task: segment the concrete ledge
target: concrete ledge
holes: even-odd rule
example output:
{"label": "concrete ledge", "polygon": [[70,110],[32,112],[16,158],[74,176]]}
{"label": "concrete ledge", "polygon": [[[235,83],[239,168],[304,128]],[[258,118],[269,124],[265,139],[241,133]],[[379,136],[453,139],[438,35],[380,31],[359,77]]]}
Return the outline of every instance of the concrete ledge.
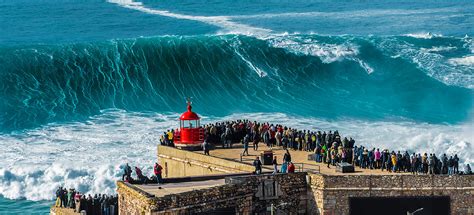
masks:
{"label": "concrete ledge", "polygon": [[217,157],[205,155],[190,151],[182,150],[172,147],[164,146],[159,145],[157,148],[159,161],[163,168],[165,178],[170,177],[181,177],[192,176],[213,175],[226,174],[245,173],[250,173],[254,171],[254,167],[250,164],[229,159],[225,159]]}
{"label": "concrete ledge", "polygon": [[168,178],[164,178],[163,181],[165,183],[178,183],[182,182],[201,181],[211,180],[220,179],[224,179],[228,177],[233,177],[244,176],[248,176],[253,174],[251,173],[234,173],[232,174],[218,174],[214,175],[194,176],[178,177]]}
{"label": "concrete ledge", "polygon": [[81,213],[78,213],[74,212],[74,209],[68,208],[62,208],[53,206],[52,208],[51,206],[50,213],[52,215],[77,215]]}

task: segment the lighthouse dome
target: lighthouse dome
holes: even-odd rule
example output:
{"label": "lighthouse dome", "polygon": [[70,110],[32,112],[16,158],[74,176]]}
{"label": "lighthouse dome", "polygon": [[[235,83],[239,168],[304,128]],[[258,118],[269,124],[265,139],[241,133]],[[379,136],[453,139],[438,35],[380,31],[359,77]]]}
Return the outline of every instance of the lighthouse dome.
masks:
{"label": "lighthouse dome", "polygon": [[192,109],[191,105],[188,105],[187,111],[183,113],[180,117],[180,120],[199,120],[200,118],[196,113],[192,112],[192,110],[190,109]]}

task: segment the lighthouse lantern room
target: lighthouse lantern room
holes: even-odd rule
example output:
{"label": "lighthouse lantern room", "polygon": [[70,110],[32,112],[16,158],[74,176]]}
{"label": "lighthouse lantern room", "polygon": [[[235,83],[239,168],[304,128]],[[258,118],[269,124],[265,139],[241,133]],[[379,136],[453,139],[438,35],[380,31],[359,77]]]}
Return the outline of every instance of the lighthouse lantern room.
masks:
{"label": "lighthouse lantern room", "polygon": [[179,129],[175,132],[174,137],[174,143],[176,147],[188,149],[196,148],[200,148],[204,140],[204,130],[200,124],[200,117],[194,112],[192,112],[192,108],[190,98],[187,98],[187,111],[182,114],[179,119]]}

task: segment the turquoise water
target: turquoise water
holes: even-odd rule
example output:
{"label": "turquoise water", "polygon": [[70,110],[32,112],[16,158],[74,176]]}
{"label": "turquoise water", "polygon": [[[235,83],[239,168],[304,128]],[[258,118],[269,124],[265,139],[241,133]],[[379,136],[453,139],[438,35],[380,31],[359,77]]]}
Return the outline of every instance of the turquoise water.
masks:
{"label": "turquoise water", "polygon": [[42,214],[49,214],[49,211],[50,207],[55,203],[52,201],[39,201],[17,200],[13,200],[2,198],[0,198],[0,214],[35,214],[39,215]]}
{"label": "turquoise water", "polygon": [[358,1],[132,1],[128,0],[88,1],[19,0],[0,2],[0,100],[0,147],[6,163],[0,171],[0,214],[19,213],[18,208],[27,208],[27,213],[47,213],[56,186],[64,185],[91,193],[113,193],[121,162],[143,165],[153,162],[155,145],[161,131],[176,126],[176,116],[184,110],[184,97],[192,96],[195,110],[208,121],[235,118],[269,119],[299,127],[303,126],[328,130],[337,129],[367,145],[383,145],[404,150],[430,150],[437,153],[459,153],[464,164],[474,162],[472,154],[472,120],[474,93],[474,6],[471,1],[373,1],[369,3]]}

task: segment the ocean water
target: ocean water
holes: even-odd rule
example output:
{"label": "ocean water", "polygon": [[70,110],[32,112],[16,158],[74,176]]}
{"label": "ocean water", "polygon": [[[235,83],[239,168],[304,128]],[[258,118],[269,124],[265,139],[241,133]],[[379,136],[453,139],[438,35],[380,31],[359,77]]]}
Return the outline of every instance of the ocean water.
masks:
{"label": "ocean water", "polygon": [[474,4],[470,1],[293,1],[174,1],[137,1],[125,0],[91,1],[22,0],[14,1],[0,0],[0,135],[0,150],[3,160],[0,170],[0,214],[47,214],[57,186],[73,187],[87,193],[115,193],[115,181],[121,176],[120,166],[126,162],[144,168],[145,173],[151,174],[151,167],[156,158],[156,145],[162,131],[177,126],[177,118],[185,109],[184,97],[193,96],[193,109],[202,116],[204,123],[220,120],[244,118],[283,124],[303,129],[337,130],[356,139],[356,144],[398,150],[458,154],[463,164],[474,163],[473,147],[474,137]]}

